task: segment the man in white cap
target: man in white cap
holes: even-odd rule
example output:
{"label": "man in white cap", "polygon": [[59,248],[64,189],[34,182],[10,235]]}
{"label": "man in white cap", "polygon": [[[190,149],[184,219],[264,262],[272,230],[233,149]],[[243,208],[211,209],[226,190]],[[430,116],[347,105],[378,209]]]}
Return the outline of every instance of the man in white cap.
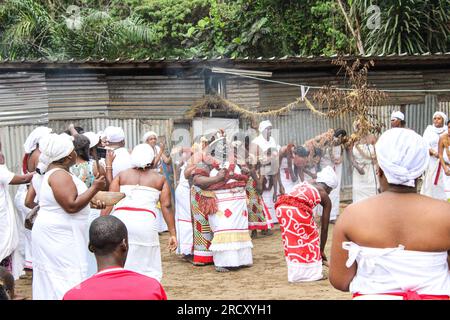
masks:
{"label": "man in white cap", "polygon": [[111,150],[114,152],[108,151],[106,161],[106,176],[108,183],[111,183],[113,179],[122,171],[126,170],[132,167],[131,161],[131,157],[129,151],[125,147],[125,135],[123,129],[119,127],[110,126],[104,129],[103,133],[107,145],[107,149]]}
{"label": "man in white cap", "polygon": [[279,171],[279,158],[278,153],[281,148],[277,143],[272,135],[272,124],[268,119],[260,122],[258,129],[259,134],[252,142],[250,148],[250,153],[255,155],[261,165],[260,176],[263,180],[265,178],[267,182],[263,189],[263,195],[262,193],[263,200],[268,209],[272,219],[271,223],[278,223],[275,213],[274,203],[276,200],[278,186],[282,187]]}
{"label": "man in white cap", "polygon": [[423,177],[423,182],[420,194],[429,196],[436,199],[446,200],[447,198],[444,189],[444,179],[445,173],[439,160],[439,151],[438,149],[440,136],[445,133],[446,129],[447,115],[442,112],[438,111],[433,114],[433,124],[428,126],[427,127],[424,132],[423,137],[428,144],[430,159],[428,166]]}
{"label": "man in white cap", "polygon": [[[329,194],[338,184],[337,175],[329,165],[317,174],[316,182],[311,184],[305,181],[294,186],[290,193],[280,196],[275,204],[276,212],[280,222],[284,251],[288,269],[288,282],[297,282],[314,281],[323,279],[323,264],[327,264],[327,258],[325,254],[325,246],[327,241],[329,221],[332,204]],[[321,224],[320,237],[318,227],[314,221],[313,210],[319,204],[323,207],[323,212],[321,218]]]}
{"label": "man in white cap", "polygon": [[406,124],[404,114],[400,111],[394,111],[391,115],[391,127],[394,128],[404,128]]}
{"label": "man in white cap", "polygon": [[450,249],[450,204],[418,194],[416,188],[418,179],[427,167],[429,159],[428,146],[422,137],[410,129],[394,128],[383,133],[376,144],[376,151],[378,159],[378,174],[382,193],[346,207],[334,227],[329,274],[330,283],[337,289],[344,291],[350,291],[355,299],[388,299],[395,300],[430,299],[449,299],[450,291],[450,276],[448,262],[448,253]]}

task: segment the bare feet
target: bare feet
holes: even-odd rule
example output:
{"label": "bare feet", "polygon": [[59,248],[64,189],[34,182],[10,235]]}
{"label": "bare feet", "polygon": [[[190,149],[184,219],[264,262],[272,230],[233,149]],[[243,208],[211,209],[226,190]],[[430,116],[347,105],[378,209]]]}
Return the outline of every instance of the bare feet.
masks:
{"label": "bare feet", "polygon": [[252,230],[251,233],[251,238],[253,239],[257,237],[257,230]]}
{"label": "bare feet", "polygon": [[267,230],[262,230],[261,232],[261,236],[265,237],[268,236],[273,235],[273,231],[269,229]]}
{"label": "bare feet", "polygon": [[231,270],[227,268],[223,267],[220,267],[216,266],[215,269],[217,272],[221,272],[222,273],[226,272],[230,272]]}

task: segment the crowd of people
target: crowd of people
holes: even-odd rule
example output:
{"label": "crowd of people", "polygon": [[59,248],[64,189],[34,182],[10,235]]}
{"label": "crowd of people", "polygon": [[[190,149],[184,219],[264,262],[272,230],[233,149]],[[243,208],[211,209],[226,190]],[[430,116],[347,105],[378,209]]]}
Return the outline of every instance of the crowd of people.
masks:
{"label": "crowd of people", "polygon": [[[23,174],[10,173],[0,153],[0,248],[1,272],[16,279],[25,272],[32,275],[32,299],[168,299],[160,283],[163,277],[160,238],[162,232],[169,232],[168,250],[197,266],[212,265],[220,273],[253,266],[253,241],[259,237],[272,236],[274,225],[279,224],[287,267],[288,282],[314,281],[324,279],[323,266],[329,267],[330,282],[336,288],[352,292],[355,298],[448,298],[450,294],[450,275],[447,262],[450,243],[450,123],[444,113],[437,111],[422,137],[407,127],[403,112],[394,111],[391,118],[391,127],[378,138],[373,133],[360,137],[350,145],[345,129],[333,129],[322,137],[304,143],[294,142],[281,146],[272,135],[273,126],[269,120],[260,121],[256,136],[248,134],[227,136],[224,130],[213,130],[198,137],[191,147],[175,147],[169,152],[153,130],[144,134],[141,143],[128,150],[123,128],[111,126],[98,133],[88,132],[71,124],[64,133],[53,133],[51,128],[39,127],[32,131],[24,143]],[[340,194],[344,164],[348,164],[353,178],[352,203],[340,215]],[[124,194],[113,206],[99,195],[101,191]],[[335,224],[330,259],[325,253],[330,222]],[[8,193],[8,184],[20,184],[13,203]],[[9,284],[1,295],[11,298],[15,295]],[[423,181],[419,195],[417,186],[420,177]],[[32,208],[36,216],[30,223]],[[421,228],[425,223],[433,228]],[[359,130],[357,122],[352,129]]]}

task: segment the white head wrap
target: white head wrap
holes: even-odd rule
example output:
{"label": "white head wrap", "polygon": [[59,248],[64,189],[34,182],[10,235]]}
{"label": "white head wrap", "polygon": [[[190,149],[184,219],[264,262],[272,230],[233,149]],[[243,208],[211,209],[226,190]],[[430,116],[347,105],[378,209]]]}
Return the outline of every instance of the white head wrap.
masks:
{"label": "white head wrap", "polygon": [[[443,119],[443,126],[445,127],[447,121],[447,117],[446,114],[440,111],[435,112],[433,115],[433,119],[436,116],[441,116]],[[440,128],[436,128],[438,129],[442,129],[442,127]]]}
{"label": "white head wrap", "polygon": [[398,120],[404,121],[405,119],[405,118],[404,114],[400,111],[394,111],[391,115],[391,120],[400,119]]}
{"label": "white head wrap", "polygon": [[378,163],[387,179],[390,184],[402,185],[414,187],[415,183],[415,179],[422,175],[428,165],[429,159],[428,145],[423,138],[412,130],[400,128],[393,128],[383,133],[375,145]]}
{"label": "white head wrap", "polygon": [[38,167],[41,173],[44,173],[47,169],[48,165],[55,161],[59,160],[71,154],[74,149],[73,139],[74,138],[66,134],[50,134],[43,137],[40,141],[39,148],[41,152],[39,159]]}
{"label": "white head wrap", "polygon": [[317,177],[316,182],[320,182],[325,184],[329,187],[333,189],[335,189],[338,185],[337,175],[336,174],[334,170],[329,166],[327,166],[317,173]]}
{"label": "white head wrap", "polygon": [[90,141],[89,148],[92,148],[97,145],[100,141],[101,135],[93,132],[86,132],[82,134],[87,137],[89,140]]}
{"label": "white head wrap", "polygon": [[25,142],[23,146],[24,148],[25,153],[29,154],[30,153],[34,150],[35,150],[38,143],[41,138],[51,133],[52,129],[50,128],[41,126],[36,128],[30,133]]}
{"label": "white head wrap", "polygon": [[146,132],[143,136],[142,141],[143,139],[143,143],[146,143],[148,139],[149,138],[153,136],[157,138],[158,138],[158,136],[156,132],[152,131],[150,131]]}
{"label": "white head wrap", "polygon": [[155,154],[153,148],[149,145],[145,143],[137,145],[133,148],[131,155],[131,163],[134,168],[144,168],[151,164],[154,159]]}
{"label": "white head wrap", "polygon": [[125,135],[123,129],[120,127],[109,126],[103,131],[103,135],[106,139],[106,141],[113,143],[115,143],[120,142],[125,140]]}
{"label": "white head wrap", "polygon": [[266,129],[269,127],[272,127],[272,125],[270,121],[268,120],[263,120],[265,121],[261,121],[258,128],[259,133],[261,133]]}

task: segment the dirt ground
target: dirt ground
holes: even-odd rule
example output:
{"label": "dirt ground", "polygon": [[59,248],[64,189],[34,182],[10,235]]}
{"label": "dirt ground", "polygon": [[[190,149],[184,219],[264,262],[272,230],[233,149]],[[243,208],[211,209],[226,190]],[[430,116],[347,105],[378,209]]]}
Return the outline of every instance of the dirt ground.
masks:
{"label": "dirt ground", "polygon": [[[189,300],[228,300],[232,299],[257,300],[342,300],[351,298],[350,294],[339,291],[333,288],[327,279],[313,282],[292,284],[287,282],[287,267],[284,259],[279,224],[274,227],[274,234],[266,237],[260,237],[258,231],[258,237],[253,240],[253,263],[252,267],[226,273],[219,273],[215,271],[213,266],[195,267],[190,263],[185,261],[175,254],[169,254],[166,248],[168,241],[168,233],[161,234],[161,239],[163,274],[162,284],[166,291],[168,299],[176,300],[180,299]],[[31,279],[19,279],[16,283],[16,293],[31,300]],[[328,258],[332,237],[333,225],[330,223],[326,252]],[[324,275],[328,276],[328,268],[324,266]]]}

